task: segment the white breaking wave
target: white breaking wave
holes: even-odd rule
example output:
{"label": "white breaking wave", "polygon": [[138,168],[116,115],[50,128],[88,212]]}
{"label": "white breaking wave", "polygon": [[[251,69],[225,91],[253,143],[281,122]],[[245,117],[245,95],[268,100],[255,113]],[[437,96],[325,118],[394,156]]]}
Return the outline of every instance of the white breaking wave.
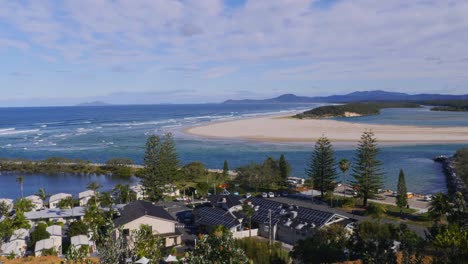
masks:
{"label": "white breaking wave", "polygon": [[39,129],[21,130],[17,130],[14,128],[10,128],[6,129],[0,129],[0,136],[13,135],[19,134],[23,134],[34,133],[40,131]]}
{"label": "white breaking wave", "polygon": [[157,125],[169,123],[173,123],[178,122],[174,119],[167,119],[169,120],[153,121],[137,122],[133,122],[115,123],[103,124],[103,126],[112,126],[127,127],[138,126],[153,125]]}

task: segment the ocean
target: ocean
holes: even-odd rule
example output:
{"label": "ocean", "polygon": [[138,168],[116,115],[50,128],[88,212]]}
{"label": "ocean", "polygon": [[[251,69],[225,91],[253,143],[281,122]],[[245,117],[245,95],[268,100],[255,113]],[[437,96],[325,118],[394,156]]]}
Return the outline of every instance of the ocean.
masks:
{"label": "ocean", "polygon": [[[178,153],[182,164],[194,161],[204,162],[208,168],[221,168],[224,160],[228,161],[231,169],[253,162],[261,162],[269,156],[278,157],[283,153],[292,166],[294,176],[305,177],[305,167],[309,161],[314,142],[302,144],[294,143],[265,143],[234,140],[219,140],[205,139],[184,134],[183,128],[210,122],[266,115],[293,113],[322,105],[318,104],[286,104],[198,104],[196,105],[149,105],[127,106],[71,107],[0,108],[0,158],[16,158],[39,159],[55,156],[86,159],[95,162],[102,162],[115,157],[128,157],[141,164],[146,138],[152,134],[174,133]],[[445,190],[445,180],[439,164],[433,162],[432,157],[443,154],[451,155],[459,148],[468,146],[468,144],[441,144],[437,145],[395,146],[382,146],[380,156],[385,174],[385,188],[395,189],[400,168],[405,170],[408,190],[417,193],[432,193]],[[468,113],[438,112],[431,112],[426,108],[419,109],[385,109],[380,116],[359,117],[343,120],[363,123],[435,126],[468,126]],[[90,181],[97,180],[107,189],[123,181],[108,176],[48,175],[26,175],[24,186],[25,194],[34,194],[41,186],[51,193],[64,191],[74,193],[81,192]],[[19,192],[15,179],[17,175],[13,173],[1,173],[0,178],[0,197],[18,198]],[[353,160],[355,147],[335,145],[337,159],[346,158]],[[138,179],[132,178],[128,183],[135,183]]]}

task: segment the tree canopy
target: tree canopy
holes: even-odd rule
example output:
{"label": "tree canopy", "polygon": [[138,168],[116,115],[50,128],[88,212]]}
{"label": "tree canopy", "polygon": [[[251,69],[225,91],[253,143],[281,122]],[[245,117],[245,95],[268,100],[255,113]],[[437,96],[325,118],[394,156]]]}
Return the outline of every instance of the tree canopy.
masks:
{"label": "tree canopy", "polygon": [[372,131],[365,131],[361,137],[358,147],[353,169],[353,173],[354,181],[352,181],[353,188],[358,191],[358,196],[363,199],[363,206],[367,206],[368,199],[373,198],[377,195],[379,189],[383,188],[383,179],[382,181],[383,174],[381,171],[381,163],[377,158],[379,151],[377,145],[377,141]]}
{"label": "tree canopy", "polygon": [[325,193],[329,191],[333,191],[335,187],[337,178],[335,161],[333,148],[328,138],[323,136],[318,139],[315,145],[314,150],[311,156],[311,160],[306,170],[307,175],[312,178],[313,182],[313,187],[321,191],[321,197],[323,198]]}

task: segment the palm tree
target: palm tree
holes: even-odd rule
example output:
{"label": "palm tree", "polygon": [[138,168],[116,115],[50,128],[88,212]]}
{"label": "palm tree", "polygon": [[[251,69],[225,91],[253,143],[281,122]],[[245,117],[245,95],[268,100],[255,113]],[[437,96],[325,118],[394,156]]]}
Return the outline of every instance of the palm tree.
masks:
{"label": "palm tree", "polygon": [[432,198],[432,200],[430,204],[430,207],[428,211],[431,218],[435,221],[440,221],[442,216],[446,215],[451,209],[450,201],[449,200],[448,196],[442,193],[436,193]]}
{"label": "palm tree", "polygon": [[98,189],[102,187],[97,181],[92,181],[94,182],[89,183],[87,187],[88,190],[92,190],[94,193],[94,198],[95,206],[97,206],[97,204],[99,197]]}
{"label": "palm tree", "polygon": [[61,209],[68,208],[73,209],[75,202],[71,196],[68,196],[59,201],[58,205]]}
{"label": "palm tree", "polygon": [[46,200],[49,195],[46,192],[44,188],[40,188],[38,191],[37,196],[38,196],[44,201]]}
{"label": "palm tree", "polygon": [[23,188],[24,176],[18,176],[16,179],[16,180],[20,186],[21,196],[23,199],[24,197]]}
{"label": "palm tree", "polygon": [[343,159],[339,161],[339,167],[341,171],[343,174],[343,180],[344,196],[346,199],[346,173],[349,169],[350,168],[350,164],[349,160],[345,159]]}

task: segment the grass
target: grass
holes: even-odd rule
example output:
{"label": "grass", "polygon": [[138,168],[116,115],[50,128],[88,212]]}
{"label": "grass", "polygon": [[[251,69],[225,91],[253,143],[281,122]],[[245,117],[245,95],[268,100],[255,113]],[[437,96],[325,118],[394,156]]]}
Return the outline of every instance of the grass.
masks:
{"label": "grass", "polygon": [[[397,222],[402,222],[410,224],[418,225],[426,227],[430,227],[433,223],[428,214],[429,213],[424,213],[420,214],[417,210],[410,208],[402,208],[402,214],[400,214],[400,208],[394,205],[384,204],[378,204],[382,205],[385,209],[385,214],[381,217],[384,219],[391,220]],[[356,205],[363,203],[358,199],[352,198],[354,201],[354,206],[346,206],[347,205],[343,196],[333,196],[333,207],[342,207],[346,211],[350,212],[353,211],[357,214],[362,215],[366,215],[365,208]],[[324,200],[330,205],[330,199],[329,197]],[[350,199],[350,196],[345,199]],[[347,204],[349,205],[349,200]]]}

